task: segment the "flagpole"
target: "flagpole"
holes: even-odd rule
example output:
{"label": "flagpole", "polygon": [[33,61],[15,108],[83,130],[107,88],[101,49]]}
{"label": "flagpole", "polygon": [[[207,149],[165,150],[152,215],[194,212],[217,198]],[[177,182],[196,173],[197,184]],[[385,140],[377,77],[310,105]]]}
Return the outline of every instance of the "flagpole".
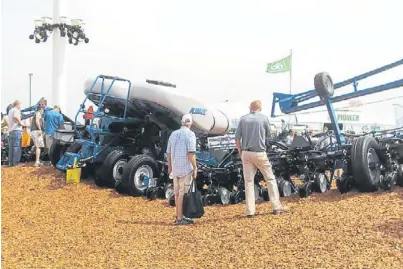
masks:
{"label": "flagpole", "polygon": [[289,94],[291,94],[292,86],[292,49],[290,49],[290,64],[289,79]]}
{"label": "flagpole", "polygon": [[[290,62],[289,77],[289,94],[291,94],[292,88],[292,49],[290,49]],[[291,115],[289,115],[289,117],[288,122],[291,123]]]}

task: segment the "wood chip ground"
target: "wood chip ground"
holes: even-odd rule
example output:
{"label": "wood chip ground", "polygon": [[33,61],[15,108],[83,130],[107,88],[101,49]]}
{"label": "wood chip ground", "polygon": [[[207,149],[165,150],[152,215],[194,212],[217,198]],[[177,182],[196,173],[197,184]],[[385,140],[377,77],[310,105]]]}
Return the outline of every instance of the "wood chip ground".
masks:
{"label": "wood chip ground", "polygon": [[244,205],[210,206],[205,208],[207,214],[193,226],[174,227],[174,208],[168,206],[166,200],[147,201],[143,199],[120,195],[113,190],[96,187],[92,181],[84,181],[79,184],[65,184],[63,174],[50,167],[24,167],[20,168],[2,168],[2,268],[213,268],[397,268],[403,268],[403,188],[398,188],[392,193],[382,191],[370,194],[350,193],[341,196],[335,189],[325,194],[316,194],[306,199],[294,197],[283,200],[292,212],[279,216],[270,215],[271,205],[267,202],[257,205],[257,211],[262,214],[253,219],[244,219]]}

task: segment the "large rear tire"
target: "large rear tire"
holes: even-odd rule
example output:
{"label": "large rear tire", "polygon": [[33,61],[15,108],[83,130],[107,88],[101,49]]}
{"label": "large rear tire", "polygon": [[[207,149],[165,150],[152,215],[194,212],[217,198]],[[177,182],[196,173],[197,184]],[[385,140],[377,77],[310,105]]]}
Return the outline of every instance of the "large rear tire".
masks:
{"label": "large rear tire", "polygon": [[380,161],[378,154],[379,150],[379,146],[374,137],[364,136],[359,138],[358,137],[355,147],[355,149],[352,153],[351,157],[353,170],[353,174],[355,179],[356,186],[360,191],[365,192],[371,192],[379,190],[381,178]]}
{"label": "large rear tire", "polygon": [[114,188],[116,184],[116,181],[121,181],[122,179],[123,173],[123,169],[125,165],[128,161],[129,159],[129,155],[121,150],[114,150],[108,154],[102,166],[102,177],[104,181],[104,185],[111,188]]}
{"label": "large rear tire", "polygon": [[148,188],[143,183],[141,177],[142,174],[150,178],[153,178],[159,175],[158,166],[154,159],[151,156],[142,154],[144,155],[138,155],[131,158],[129,162],[124,166],[123,171],[122,184],[127,188],[129,195],[134,196],[140,196],[144,194],[144,191]]}

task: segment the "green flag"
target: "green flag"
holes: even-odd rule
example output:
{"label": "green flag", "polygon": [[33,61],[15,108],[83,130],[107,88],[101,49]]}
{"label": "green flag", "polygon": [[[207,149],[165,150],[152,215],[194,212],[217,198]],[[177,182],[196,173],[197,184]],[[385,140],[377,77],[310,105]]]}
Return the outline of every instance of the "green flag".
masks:
{"label": "green flag", "polygon": [[287,72],[291,70],[291,55],[288,56],[280,60],[270,63],[267,64],[267,73],[280,73]]}

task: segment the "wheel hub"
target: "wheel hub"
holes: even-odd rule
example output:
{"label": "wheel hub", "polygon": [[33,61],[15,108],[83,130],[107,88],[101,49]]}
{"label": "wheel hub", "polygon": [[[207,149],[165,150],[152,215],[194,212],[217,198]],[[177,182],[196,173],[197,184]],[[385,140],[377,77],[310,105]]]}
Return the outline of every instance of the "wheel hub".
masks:
{"label": "wheel hub", "polygon": [[153,172],[151,167],[147,165],[142,165],[144,166],[139,167],[136,172],[134,176],[134,182],[133,180],[135,187],[139,190],[143,191],[149,186],[145,186],[143,183],[143,180],[144,176],[151,178],[153,177]]}
{"label": "wheel hub", "polygon": [[284,197],[288,197],[292,195],[292,188],[290,182],[286,181],[284,181],[283,190]]}
{"label": "wheel hub", "polygon": [[127,160],[120,160],[118,161],[117,161],[113,168],[113,177],[115,181],[120,181],[122,180],[123,168],[124,166],[127,162]]}
{"label": "wheel hub", "polygon": [[370,163],[369,161],[368,167],[372,170],[376,169],[376,163],[372,161]]}
{"label": "wheel hub", "polygon": [[374,181],[378,178],[380,170],[379,167],[379,158],[375,150],[376,149],[371,148],[368,150],[367,157],[369,173],[373,181]]}
{"label": "wheel hub", "polygon": [[327,188],[327,183],[325,175],[321,173],[321,174],[318,175],[318,180],[320,191],[323,192],[321,193],[326,192]]}
{"label": "wheel hub", "polygon": [[219,193],[220,199],[222,204],[225,205],[229,204],[230,200],[230,193],[228,189],[221,187],[219,191]]}
{"label": "wheel hub", "polygon": [[288,197],[292,195],[292,188],[291,183],[287,180],[286,180],[282,177],[280,177],[279,180],[279,188],[281,192],[279,193],[284,197]]}

